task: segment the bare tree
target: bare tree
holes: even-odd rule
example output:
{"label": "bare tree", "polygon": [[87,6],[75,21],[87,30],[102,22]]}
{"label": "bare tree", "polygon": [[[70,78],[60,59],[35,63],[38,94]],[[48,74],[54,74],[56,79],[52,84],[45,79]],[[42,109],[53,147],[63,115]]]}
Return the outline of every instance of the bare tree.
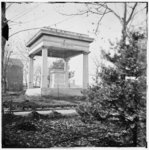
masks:
{"label": "bare tree", "polygon": [[28,79],[27,81],[28,74],[29,60],[29,56],[28,58],[29,53],[29,49],[25,46],[26,41],[21,41],[15,44],[15,50],[17,54],[20,58],[24,66],[23,69],[23,75],[26,88],[27,86]]}
{"label": "bare tree", "polygon": [[4,80],[5,76],[4,65],[5,49],[6,41],[8,40],[8,36],[9,32],[8,22],[6,18],[6,4],[7,3],[3,2],[1,4],[1,12],[2,16],[1,14],[2,20],[1,19],[2,31],[2,35],[1,39],[2,45],[2,52],[1,50],[2,54],[1,60],[2,62],[2,78],[1,83],[2,81],[2,86],[4,89],[5,92],[6,88],[5,90],[5,85],[6,85],[4,81],[5,79]]}
{"label": "bare tree", "polygon": [[96,85],[97,83],[98,85],[100,78],[99,80],[99,75],[101,64],[101,63],[97,57],[96,56],[93,60],[93,62],[95,66],[95,74],[93,75],[93,79]]}
{"label": "bare tree", "polygon": [[[99,16],[99,17],[95,31],[95,34],[97,34],[99,27],[100,24],[104,17],[110,13],[114,15],[119,21],[122,26],[122,38],[123,42],[125,42],[127,34],[127,30],[129,25],[134,19],[135,16],[141,11],[147,10],[147,8],[146,3],[137,3],[139,2],[131,3],[124,2],[120,3],[116,3],[100,2],[88,2],[84,4],[85,6],[82,10],[78,10],[78,12],[73,14],[67,14],[61,13],[61,14],[70,16],[73,15],[83,15],[87,14],[88,16],[91,15],[95,15]],[[120,10],[123,10],[123,14],[119,14],[113,7],[114,5],[118,5],[118,8],[123,8]]]}
{"label": "bare tree", "polygon": [[13,52],[11,47],[9,46],[10,45],[6,46],[3,60],[3,72],[2,77],[3,85],[2,83],[3,87],[3,92],[6,93],[7,87],[7,72],[10,60],[10,58],[12,54],[12,52]]}

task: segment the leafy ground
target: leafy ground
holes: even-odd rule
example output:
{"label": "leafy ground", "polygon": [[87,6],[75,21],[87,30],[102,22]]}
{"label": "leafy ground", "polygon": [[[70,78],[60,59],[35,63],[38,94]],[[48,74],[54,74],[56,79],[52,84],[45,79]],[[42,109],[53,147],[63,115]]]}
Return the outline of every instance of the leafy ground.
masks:
{"label": "leafy ground", "polygon": [[[113,141],[109,141],[104,134],[106,129],[107,131],[106,125],[102,125],[98,122],[91,124],[85,123],[81,121],[80,117],[76,115],[74,116],[64,116],[56,112],[53,112],[52,114],[44,116],[39,114],[35,112],[32,112],[28,117],[24,117],[12,115],[10,114],[5,114],[3,117],[3,148],[37,148],[61,147],[76,147],[97,146],[121,146],[119,142]],[[111,128],[108,130],[114,131],[114,127],[111,123]]]}
{"label": "leafy ground", "polygon": [[[122,127],[120,131],[116,124],[116,121],[112,122],[109,124],[104,124],[98,121],[89,122],[85,122],[81,120],[80,116],[76,115],[63,115],[55,111],[54,110],[52,114],[44,115],[39,114],[33,110],[29,115],[24,117],[20,116],[16,116],[12,114],[7,114],[3,115],[3,133],[2,140],[3,140],[2,144],[3,148],[39,148],[62,147],[130,147],[132,142],[129,142],[130,135],[127,135],[125,129],[123,129],[124,132],[122,133]],[[121,133],[123,134],[124,139],[121,138]],[[112,134],[113,138],[110,138]],[[106,134],[107,132],[108,130],[108,134]],[[142,134],[140,137],[142,138]]]}
{"label": "leafy ground", "polygon": [[[39,106],[44,105],[44,106],[48,105],[47,109],[48,108],[54,109],[60,107],[58,108],[63,108],[62,106],[66,103],[68,109],[71,107],[75,108],[79,104],[84,102],[83,97],[82,99],[72,98],[65,98],[61,101],[57,99],[50,97],[26,97],[22,95],[18,96],[12,96],[14,97],[8,96],[3,97],[4,104],[10,109],[10,103],[12,99],[14,110],[17,110],[14,104],[18,104],[22,107],[28,104],[28,106],[36,106],[36,109],[30,108],[32,112],[27,116],[17,116],[13,115],[13,112],[9,111],[9,114],[4,114],[2,117],[2,125],[3,125],[2,129],[3,133],[2,138],[3,142],[2,143],[3,148],[38,148],[61,147],[110,147],[130,147],[132,142],[129,142],[130,135],[126,134],[126,129],[118,128],[119,124],[116,123],[116,120],[110,122],[110,124],[104,124],[103,122],[99,121],[92,120],[91,122],[82,120],[84,119],[78,115],[74,114],[68,115],[63,115],[55,111],[49,114],[45,115],[37,114],[36,110]],[[145,123],[142,122],[141,127],[141,134],[138,139],[141,139],[141,144],[142,146],[146,145],[144,135],[146,130]],[[120,138],[122,137],[121,132],[123,135],[124,139]],[[70,107],[68,103],[72,105]],[[46,107],[43,108],[46,109]]]}

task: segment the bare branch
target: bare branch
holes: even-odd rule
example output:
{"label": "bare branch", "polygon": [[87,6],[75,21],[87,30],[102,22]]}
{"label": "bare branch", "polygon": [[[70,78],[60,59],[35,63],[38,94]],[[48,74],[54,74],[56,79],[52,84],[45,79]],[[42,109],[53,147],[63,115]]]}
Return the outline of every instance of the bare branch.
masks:
{"label": "bare branch", "polygon": [[88,10],[87,11],[91,13],[99,15],[103,15],[103,12],[102,11],[98,11],[100,10],[98,9],[103,7],[101,6],[97,8],[93,8],[97,11],[93,11],[86,3],[86,6]]}
{"label": "bare branch", "polygon": [[59,12],[59,14],[67,16],[72,16],[79,15],[83,15],[88,13],[88,11],[81,11],[83,12],[80,11],[79,13],[71,14],[67,14]]}
{"label": "bare branch", "polygon": [[99,20],[97,24],[96,30],[95,33],[97,33],[99,26],[99,24],[105,15],[107,10],[107,8],[106,8],[103,14]]}
{"label": "bare branch", "polygon": [[7,7],[6,10],[9,10],[7,9],[13,5],[13,3],[10,3]]}
{"label": "bare branch", "polygon": [[101,10],[102,6],[98,6],[100,7],[96,8],[96,9],[98,12],[100,8]]}
{"label": "bare branch", "polygon": [[120,16],[114,11],[106,5],[107,6],[103,5],[101,6],[104,6],[106,8],[116,16],[120,21],[122,24],[122,20]]}
{"label": "bare branch", "polygon": [[133,7],[130,15],[126,23],[127,25],[129,23],[131,19],[135,9],[138,3],[135,3]]}
{"label": "bare branch", "polygon": [[[80,11],[79,12],[72,14],[73,13],[69,14],[66,14],[61,12],[57,12],[62,15],[69,16],[82,15],[90,13],[99,15],[103,15],[103,11],[100,11],[101,8],[106,8],[106,5],[105,4],[107,3],[99,4],[99,7],[95,8],[95,5],[96,7],[98,3],[85,3],[85,5],[87,9],[88,10]],[[91,7],[89,7],[89,5],[94,5]],[[107,13],[111,12],[110,10],[109,12],[105,12]],[[95,9],[92,9],[93,8]]]}
{"label": "bare branch", "polygon": [[31,30],[41,29],[43,27],[36,27],[38,28],[33,28],[21,30],[14,33],[9,36],[9,38],[19,33]]}
{"label": "bare branch", "polygon": [[124,19],[123,17],[124,25],[125,25],[127,17],[127,3],[124,3]]}
{"label": "bare branch", "polygon": [[[140,12],[144,10],[146,8],[141,8],[141,9],[134,13],[133,14],[131,18],[131,22],[133,22],[134,17]],[[131,24],[131,23],[130,22],[130,24]]]}

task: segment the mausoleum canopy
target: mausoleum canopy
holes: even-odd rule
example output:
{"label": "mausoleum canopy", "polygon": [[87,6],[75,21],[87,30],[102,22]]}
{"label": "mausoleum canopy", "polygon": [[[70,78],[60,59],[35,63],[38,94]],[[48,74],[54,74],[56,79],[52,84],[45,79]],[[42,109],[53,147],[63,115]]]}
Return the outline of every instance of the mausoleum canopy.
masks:
{"label": "mausoleum canopy", "polygon": [[[50,28],[43,28],[31,39],[30,39],[26,46],[30,48],[29,55],[29,71],[28,88],[27,92],[31,93],[34,91],[30,91],[34,86],[33,80],[34,68],[34,61],[33,57],[37,55],[42,57],[41,74],[41,80],[39,93],[42,95],[51,95],[55,93],[56,94],[58,88],[58,93],[62,93],[64,95],[76,95],[81,94],[81,89],[75,89],[71,90],[69,87],[69,80],[68,63],[71,57],[73,57],[80,54],[83,54],[83,77],[82,88],[86,90],[89,84],[88,75],[88,64],[89,44],[94,41],[93,40],[93,39],[86,35],[67,31]],[[65,66],[63,72],[55,72],[49,79],[48,76],[48,56],[53,57],[63,58],[65,62]],[[59,80],[56,75],[57,73],[60,75]],[[61,83],[61,87],[59,90],[60,82]],[[57,83],[56,84],[52,81],[56,81]],[[52,88],[57,88],[53,91]],[[54,80],[49,80],[51,78]]]}
{"label": "mausoleum canopy", "polygon": [[33,38],[29,40],[26,46],[30,48],[29,55],[30,56],[36,56],[34,55],[41,56],[42,54],[42,49],[45,48],[47,49],[47,55],[50,57],[66,58],[75,56],[85,52],[85,53],[89,53],[89,45],[92,41],[93,43],[93,38],[90,38],[88,35],[71,32],[57,29],[49,28],[42,28]]}

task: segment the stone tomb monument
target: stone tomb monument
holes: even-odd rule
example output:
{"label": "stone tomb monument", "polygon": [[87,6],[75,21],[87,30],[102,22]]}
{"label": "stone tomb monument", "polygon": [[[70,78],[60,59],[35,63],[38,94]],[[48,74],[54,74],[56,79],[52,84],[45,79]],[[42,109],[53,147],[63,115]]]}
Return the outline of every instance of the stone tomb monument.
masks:
{"label": "stone tomb monument", "polygon": [[[52,95],[56,96],[58,92],[62,96],[71,95],[81,95],[81,90],[83,89],[73,88],[74,89],[69,88],[68,83],[68,61],[73,57],[78,55],[83,54],[83,79],[82,88],[85,89],[88,87],[88,63],[89,45],[92,41],[93,43],[93,38],[91,38],[87,35],[72,32],[51,28],[42,28],[41,30],[30,39],[26,45],[26,46],[30,48],[29,55],[29,79],[28,88],[26,92],[27,95]],[[48,80],[48,72],[47,59],[48,57],[52,57],[63,58],[65,61],[65,86],[61,87],[58,88],[53,85],[49,87]],[[40,88],[37,89],[33,88],[33,71],[34,69],[33,64],[33,60],[34,56],[40,56],[42,57],[41,72],[41,84]]]}
{"label": "stone tomb monument", "polygon": [[62,69],[53,69],[51,70],[50,71],[49,75],[50,79],[49,86],[51,88],[63,88],[67,87],[67,85],[65,81],[65,76],[66,78],[65,73],[66,72]]}

